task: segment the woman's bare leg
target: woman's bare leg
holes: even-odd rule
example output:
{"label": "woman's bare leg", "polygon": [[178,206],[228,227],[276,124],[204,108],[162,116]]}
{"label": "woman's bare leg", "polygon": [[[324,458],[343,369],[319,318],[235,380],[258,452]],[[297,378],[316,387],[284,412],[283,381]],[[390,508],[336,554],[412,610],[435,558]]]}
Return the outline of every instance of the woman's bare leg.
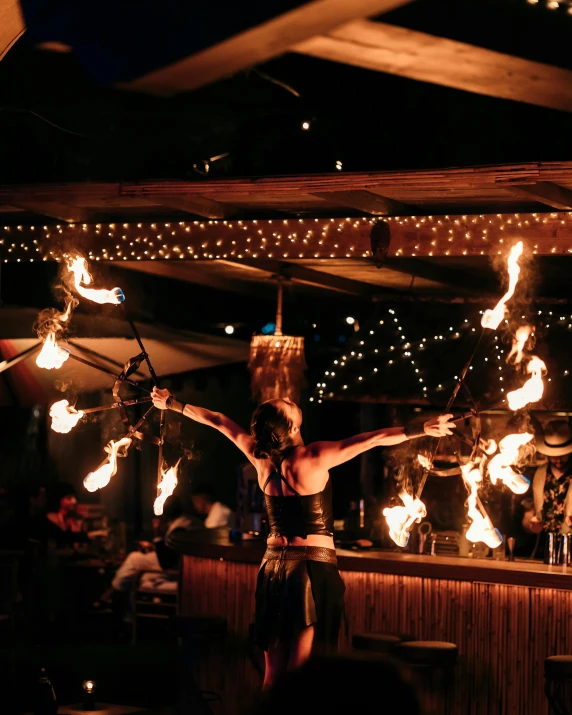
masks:
{"label": "woman's bare leg", "polygon": [[287,666],[289,671],[290,670],[300,667],[311,655],[314,637],[314,626],[309,626],[301,631],[297,637],[292,640],[289,651],[289,657]]}
{"label": "woman's bare leg", "polygon": [[289,645],[280,643],[270,648],[265,653],[265,672],[262,690],[265,691],[269,690],[272,686],[286,671],[289,659]]}

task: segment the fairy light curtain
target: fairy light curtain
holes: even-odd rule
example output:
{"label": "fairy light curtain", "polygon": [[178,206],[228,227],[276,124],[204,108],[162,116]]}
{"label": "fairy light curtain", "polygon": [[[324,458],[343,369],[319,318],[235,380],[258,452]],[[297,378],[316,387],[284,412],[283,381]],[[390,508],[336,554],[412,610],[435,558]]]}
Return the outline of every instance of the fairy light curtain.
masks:
{"label": "fairy light curtain", "polygon": [[[314,387],[311,400],[318,403],[330,400],[406,402],[438,408],[445,405],[464,362],[469,356],[481,329],[480,325],[485,305],[420,303],[379,304],[367,322],[362,322],[360,328],[345,345]],[[569,409],[572,405],[572,385],[568,358],[572,351],[572,314],[559,305],[548,307],[543,304],[539,309],[534,306],[520,316],[523,324],[530,322],[534,325],[534,351],[546,364],[547,369],[543,399],[534,405],[534,409]],[[505,394],[523,385],[523,371],[506,361],[511,351],[514,328],[504,321],[497,331],[488,333],[469,369],[466,382],[481,409],[489,407],[507,407]],[[461,393],[456,404],[471,407],[468,397]]]}

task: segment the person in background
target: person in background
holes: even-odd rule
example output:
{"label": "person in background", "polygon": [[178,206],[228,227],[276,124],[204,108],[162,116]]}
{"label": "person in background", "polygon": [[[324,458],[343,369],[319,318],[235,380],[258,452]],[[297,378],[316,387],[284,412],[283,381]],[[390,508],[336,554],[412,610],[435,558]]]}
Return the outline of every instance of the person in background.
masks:
{"label": "person in background", "polygon": [[536,445],[537,452],[547,457],[547,462],[536,469],[532,483],[531,494],[527,494],[528,500],[523,499],[524,514],[522,520],[523,528],[530,533],[539,534],[543,532],[566,534],[572,532],[572,491],[570,487],[572,475],[572,431],[568,422],[564,420],[555,420],[547,423],[543,432],[537,436]]}
{"label": "person in background", "polygon": [[425,435],[440,437],[450,434],[455,425],[450,422],[452,415],[442,415],[429,420],[422,425],[384,428],[337,441],[320,441],[305,445],[301,434],[302,410],[288,398],[270,400],[259,405],[252,416],[250,434],[222,413],[180,402],[166,390],[155,387],[152,392],[153,405],[159,409],[171,409],[189,418],[217,429],[240,449],[257,470],[258,483],[264,495],[270,529],[266,551],[258,575],[255,599],[255,635],[257,643],[265,652],[265,671],[263,690],[269,690],[287,671],[298,668],[308,660],[315,646],[330,650],[336,649],[344,608],[345,587],[338,568],[333,536],[334,531],[330,469],[378,446],[390,446]]}
{"label": "person in background", "polygon": [[138,549],[130,552],[117,570],[111,584],[111,588],[102,598],[103,602],[111,599],[113,591],[124,592],[129,592],[137,575],[143,572],[159,572],[173,568],[177,565],[178,554],[174,552],[165,544],[165,540],[169,535],[178,530],[189,530],[192,526],[192,522],[189,516],[185,513],[181,500],[174,494],[166,499],[163,510],[162,520],[165,526],[164,535],[159,535],[160,525],[155,521],[155,536],[154,541],[140,540]]}
{"label": "person in background", "polygon": [[80,545],[89,543],[91,539],[105,535],[105,531],[100,530],[88,532],[83,519],[78,512],[78,503],[73,485],[63,482],[59,482],[48,486],[46,490],[47,512],[36,520],[30,537],[45,545],[52,543],[58,548],[75,548]]}
{"label": "person in background", "polygon": [[211,528],[229,527],[233,525],[233,513],[231,509],[216,499],[215,490],[209,484],[204,484],[195,486],[191,496],[193,507],[200,518],[204,519],[204,527]]}

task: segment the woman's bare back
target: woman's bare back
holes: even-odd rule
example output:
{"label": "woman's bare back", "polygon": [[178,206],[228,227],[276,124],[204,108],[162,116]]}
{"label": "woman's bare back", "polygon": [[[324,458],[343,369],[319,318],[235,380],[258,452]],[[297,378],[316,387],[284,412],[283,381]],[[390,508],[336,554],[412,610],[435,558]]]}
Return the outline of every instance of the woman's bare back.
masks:
{"label": "woman's bare back", "polygon": [[[329,472],[320,467],[318,460],[311,456],[311,445],[296,447],[282,463],[275,466],[268,460],[259,460],[257,466],[259,487],[269,496],[283,496],[289,498],[297,498],[294,491],[300,496],[306,496],[318,493],[324,490],[329,478]],[[333,537],[322,535],[311,535],[305,538],[295,537],[289,540],[282,536],[277,537],[269,536],[268,541],[269,545],[321,546],[327,548],[334,548]],[[281,479],[277,468],[280,468],[286,483]],[[273,474],[275,476],[268,481]]]}

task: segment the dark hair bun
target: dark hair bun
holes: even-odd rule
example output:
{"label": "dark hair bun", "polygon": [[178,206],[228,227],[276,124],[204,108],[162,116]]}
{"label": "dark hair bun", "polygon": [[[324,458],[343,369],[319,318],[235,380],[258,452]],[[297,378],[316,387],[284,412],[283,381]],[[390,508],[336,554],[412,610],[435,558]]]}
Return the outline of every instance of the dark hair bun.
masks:
{"label": "dark hair bun", "polygon": [[267,402],[259,406],[253,414],[251,422],[251,434],[255,441],[253,452],[256,459],[274,459],[282,456],[284,452],[291,447],[291,434],[292,422],[284,412],[271,403]]}

